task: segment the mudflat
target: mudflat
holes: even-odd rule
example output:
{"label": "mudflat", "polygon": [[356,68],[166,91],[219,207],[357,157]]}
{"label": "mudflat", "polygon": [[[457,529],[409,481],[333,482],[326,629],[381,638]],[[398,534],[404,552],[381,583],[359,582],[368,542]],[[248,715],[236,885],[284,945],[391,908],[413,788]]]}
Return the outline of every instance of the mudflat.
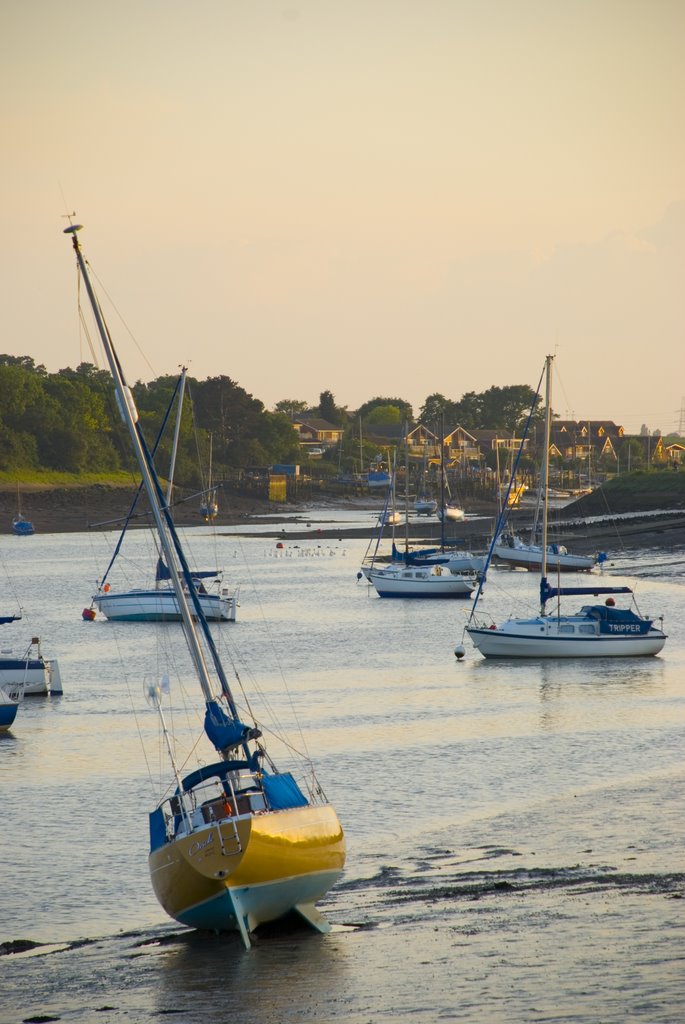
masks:
{"label": "mudflat", "polygon": [[[614,516],[607,511],[599,518],[581,501],[556,512],[553,538],[582,552],[608,547],[655,547],[667,549],[685,545],[685,509],[640,509]],[[234,493],[223,489],[220,494],[220,512],[214,524],[217,529],[246,525],[258,516],[264,525],[273,524],[264,534],[275,537],[285,536],[292,540],[311,538],[311,509],[324,509],[328,512],[357,510],[368,517],[368,526],[351,527],[341,523],[317,529],[317,536],[328,539],[373,536],[378,528],[374,514],[383,508],[380,498],[345,497],[323,493],[314,500],[296,504],[275,503],[259,497]],[[91,530],[116,530],[126,519],[136,494],[136,484],[129,487],[100,484],[84,487],[21,486],[22,513],[31,520],[39,533],[85,532]],[[467,503],[468,519],[450,528],[450,538],[461,539],[475,547],[485,545],[491,536],[496,514],[495,505],[487,502]],[[412,542],[431,544],[440,536],[435,518],[412,518],[408,532]],[[199,500],[194,496],[174,502],[174,519],[179,526],[200,525]],[[12,520],[17,510],[17,491],[9,486],[0,490],[0,532],[10,533]],[[151,523],[146,499],[141,497],[133,521],[134,526],[145,527]],[[514,513],[513,528],[525,533],[531,522],[531,510],[522,508]]]}

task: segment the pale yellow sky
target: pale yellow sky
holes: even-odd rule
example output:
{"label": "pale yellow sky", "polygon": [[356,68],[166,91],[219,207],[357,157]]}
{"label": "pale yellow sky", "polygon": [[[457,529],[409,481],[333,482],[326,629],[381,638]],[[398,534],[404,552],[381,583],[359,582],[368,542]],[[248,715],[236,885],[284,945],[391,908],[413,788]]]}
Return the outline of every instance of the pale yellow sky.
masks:
{"label": "pale yellow sky", "polygon": [[149,379],[188,361],[195,377],[227,374],[270,407],[282,397],[311,401],[328,388],[350,409],[377,395],[402,397],[418,408],[433,391],[453,398],[494,385],[536,384],[546,352],[556,350],[562,385],[554,404],[560,415],[614,419],[628,428],[679,429],[685,396],[682,280],[685,263],[685,1],[669,0],[199,0],[192,4],[166,0],[2,0],[0,10],[0,92],[2,107],[2,352],[31,355],[52,370],[92,358],[80,342],[75,309],[75,271],[61,216],[75,209],[85,252],[145,354],[147,364],[111,316],[110,325],[130,380]]}

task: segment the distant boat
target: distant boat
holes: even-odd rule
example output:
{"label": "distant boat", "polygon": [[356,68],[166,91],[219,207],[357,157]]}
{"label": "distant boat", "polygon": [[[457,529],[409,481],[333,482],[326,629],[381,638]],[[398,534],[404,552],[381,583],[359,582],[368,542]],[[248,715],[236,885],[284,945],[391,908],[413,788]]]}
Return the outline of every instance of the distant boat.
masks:
{"label": "distant boat", "polygon": [[420,516],[424,515],[429,516],[436,514],[438,505],[436,500],[429,498],[420,497],[415,500],[414,507],[414,511],[416,515]]}
{"label": "distant boat", "polygon": [[[373,586],[380,598],[409,598],[413,599],[426,598],[436,599],[445,598],[469,598],[477,586],[477,579],[475,575],[454,572],[442,564],[430,564],[420,565],[408,564],[398,560],[398,553],[393,530],[392,553],[392,562],[387,565],[377,565],[374,558],[371,563],[362,566],[361,573]],[[408,449],[405,447],[405,487],[409,486]],[[405,524],[405,548],[408,553],[409,526],[407,517]],[[405,505],[408,506],[409,496],[405,490]]]}
{"label": "distant boat", "polygon": [[396,483],[397,475],[395,458],[393,458],[392,473],[389,479],[388,492],[383,510],[379,516],[378,521],[381,526],[396,526],[402,522],[402,516],[396,507]]}
{"label": "distant boat", "polygon": [[426,457],[424,456],[421,472],[419,488],[417,496],[414,503],[414,513],[418,516],[431,516],[437,513],[438,502],[427,493],[428,490],[426,478]]}
{"label": "distant boat", "polygon": [[[547,612],[547,604],[554,598],[565,596],[593,596],[632,593],[631,588],[626,586],[551,587],[547,579],[548,564],[553,572],[559,567],[548,554],[547,533],[547,501],[543,500],[540,594],[540,611],[538,616],[529,618],[511,618],[498,625],[475,617],[482,590],[482,582],[477,591],[466,630],[475,648],[486,658],[580,658],[655,655],[661,651],[667,638],[662,629],[656,627],[653,620],[630,608],[616,608],[613,596],[608,597],[604,604],[584,604],[576,614],[562,614],[559,607],[551,614]],[[549,453],[551,426],[551,376],[552,356],[547,356],[545,364],[546,388],[545,406],[545,437],[541,477],[542,496],[546,499],[549,471]],[[495,547],[492,542],[486,572]],[[464,649],[458,646],[455,652],[460,657]]]}
{"label": "distant boat", "polygon": [[15,535],[22,536],[27,536],[32,535],[36,532],[32,522],[25,519],[20,513],[12,520],[12,530]]}
{"label": "distant boat", "polygon": [[442,521],[462,521],[465,517],[465,513],[464,509],[454,502],[450,502],[437,509],[436,513],[441,520]]}
{"label": "distant boat", "polygon": [[21,510],[21,506],[19,485],[17,482],[17,513],[13,519],[12,524],[12,530],[15,535],[22,536],[34,535],[35,531],[33,523],[24,517]]}
{"label": "distant boat", "polygon": [[440,565],[431,565],[421,566],[393,563],[380,567],[366,567],[361,570],[381,598],[423,598],[440,599],[469,598],[477,587],[477,578],[473,575],[452,572],[447,568]]}
{"label": "distant boat", "polygon": [[436,510],[436,513],[441,522],[456,521],[462,521],[465,517],[465,510],[451,497],[447,475],[445,461],[444,424],[441,428],[442,441],[441,442],[441,495],[440,503]]}
{"label": "distant boat", "polygon": [[458,551],[454,543],[450,544],[446,541],[445,526],[450,516],[441,514],[441,510],[446,510],[452,507],[459,512],[453,516],[454,521],[464,518],[464,511],[446,501],[446,478],[444,466],[444,446],[443,444],[441,463],[441,493],[440,510],[436,500],[432,503],[440,521],[440,546],[410,550],[408,532],[405,538],[404,551],[399,550],[393,540],[392,553],[392,562],[422,568],[439,565],[451,573],[481,573],[484,567],[486,556],[472,553],[462,547]]}
{"label": "distant boat", "polygon": [[213,436],[210,431],[209,438],[209,457],[208,480],[207,487],[203,492],[203,498],[200,507],[200,514],[206,523],[217,517],[219,509],[216,489],[213,485],[212,476]]}
{"label": "distant boat", "polygon": [[392,561],[398,563],[420,567],[435,565],[440,565],[448,571],[481,573],[484,569],[487,555],[483,554],[475,554],[468,550],[451,547],[445,543],[443,538],[441,546],[437,547],[401,551],[393,542],[392,555]]}
{"label": "distant boat", "polygon": [[[234,663],[233,670],[241,693],[238,707],[212,632],[203,613],[186,558],[140,426],[136,406],[93,289],[76,232],[78,225],[67,227],[115,385],[119,405],[139,467],[160,545],[181,614],[189,664],[174,653],[174,669],[180,675],[191,670],[203,705],[204,733],[214,751],[194,736],[192,752],[178,747],[172,730],[182,722],[165,712],[171,687],[165,674],[146,682],[146,696],[159,715],[161,742],[170,756],[169,780],[149,816],[149,871],[155,895],[168,915],[185,925],[209,932],[238,931],[246,948],[251,946],[250,934],[261,924],[296,914],[321,933],[331,929],[316,905],[342,875],[345,859],[345,838],[337,813],[326,798],[308,759],[299,759],[299,774],[277,770]],[[127,655],[143,677],[149,666],[132,645]],[[116,829],[111,832],[116,856]]]}
{"label": "distant boat", "polygon": [[383,525],[389,525],[391,526],[400,524],[402,521],[402,517],[401,513],[393,509],[389,509],[381,513],[378,518],[379,523]]}
{"label": "distant boat", "polygon": [[541,571],[544,555],[549,569],[564,572],[590,572],[601,560],[601,553],[590,555],[581,555],[568,552],[565,546],[557,544],[548,544],[544,553],[542,546],[525,542],[518,536],[509,532],[503,532],[498,538],[493,550],[493,555],[498,561],[514,567],[524,568],[533,571]]}
{"label": "distant boat", "polygon": [[[508,528],[501,529],[498,522],[492,556],[497,562],[515,568],[522,568],[539,573],[542,569],[544,555],[549,569],[558,572],[589,572],[599,563],[607,559],[605,554],[582,555],[569,552],[564,545],[546,542],[544,554],[542,544],[538,543],[541,512],[546,515],[549,507],[550,489],[543,487],[542,474],[538,489],[530,541],[525,540]],[[512,474],[508,482],[500,485],[499,490],[500,521],[505,522],[509,510],[520,506],[521,498],[527,487]],[[499,449],[497,449],[497,473],[499,481]]]}

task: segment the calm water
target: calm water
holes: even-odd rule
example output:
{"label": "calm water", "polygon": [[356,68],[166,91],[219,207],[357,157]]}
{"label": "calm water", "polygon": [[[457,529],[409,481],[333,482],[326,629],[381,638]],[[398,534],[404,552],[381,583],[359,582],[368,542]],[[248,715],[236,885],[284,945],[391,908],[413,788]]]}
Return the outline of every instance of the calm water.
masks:
{"label": "calm water", "polygon": [[[113,535],[58,535],[0,539],[3,611],[24,605],[24,621],[3,628],[3,646],[20,646],[40,634],[46,655],[59,658],[65,696],[26,701],[10,734],[0,740],[3,807],[0,858],[3,886],[0,941],[27,939],[51,945],[35,954],[0,958],[1,1019],[12,1024],[42,1013],[66,1021],[145,1021],[171,1013],[192,1024],[210,1019],[277,1024],[284,1021],[673,1022],[685,1020],[683,819],[685,686],[684,551],[647,551],[614,559],[612,574],[637,578],[640,609],[663,616],[669,640],[661,658],[630,661],[488,664],[470,649],[461,663],[453,655],[469,610],[468,602],[383,602],[355,578],[367,541],[317,542],[314,513],[311,539],[277,550],[273,539],[199,529],[188,535],[195,564],[224,566],[242,589],[238,623],[217,630],[259,717],[273,713],[299,749],[307,749],[348,834],[348,869],[324,908],[335,929],[328,937],[273,927],[245,954],[238,937],[189,933],[165,918],[152,893],[147,872],[147,813],[170,777],[153,712],[144,702],[144,684],[160,678],[182,646],[179,627],[82,622],[81,612],[112,551]],[[495,619],[536,606],[536,578],[526,573],[492,572],[484,603]],[[190,737],[200,721],[194,686],[186,671],[171,675],[177,726]],[[151,565],[150,535],[144,530],[132,537],[121,565],[129,583],[140,582],[139,558]]]}

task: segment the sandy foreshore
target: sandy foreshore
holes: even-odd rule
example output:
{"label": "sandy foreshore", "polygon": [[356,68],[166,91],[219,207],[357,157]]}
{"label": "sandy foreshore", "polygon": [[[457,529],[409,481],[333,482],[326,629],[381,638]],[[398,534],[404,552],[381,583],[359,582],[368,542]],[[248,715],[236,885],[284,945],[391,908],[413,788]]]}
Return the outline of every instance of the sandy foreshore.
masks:
{"label": "sandy foreshore", "polygon": [[[87,487],[54,488],[42,486],[23,486],[21,493],[21,510],[25,518],[32,522],[37,533],[84,532],[90,530],[116,530],[122,525],[130,511],[136,492],[134,484],[130,488],[98,484]],[[255,515],[269,514],[274,508],[271,502],[236,495],[228,497],[224,495],[220,515],[217,520],[218,525],[236,525]],[[18,511],[16,490],[0,490],[0,532],[11,532],[12,520]],[[174,519],[181,526],[200,525],[199,499],[195,497],[187,501],[181,501],[174,505]],[[133,523],[142,527],[150,523],[149,505],[144,497],[139,501]]]}
{"label": "sandy foreshore", "polygon": [[[267,528],[264,535],[292,540],[309,539],[341,539],[373,537],[377,530],[377,514],[382,508],[381,498],[323,496],[298,504],[283,504],[223,491],[220,497],[220,512],[214,523],[216,529],[252,524],[256,518]],[[116,530],[123,524],[134,498],[135,488],[96,485],[91,487],[55,488],[42,487],[22,488],[22,513],[33,522],[37,533],[85,532],[89,530]],[[572,507],[557,513],[564,520],[554,534],[555,539],[581,553],[610,548],[657,547],[667,549],[685,546],[685,510],[644,510],[626,517],[604,518],[601,522],[573,516]],[[459,539],[476,548],[486,545],[491,537],[496,511],[492,505],[481,503],[468,508],[469,515],[465,521],[448,527],[449,539]],[[439,525],[434,517],[411,519],[409,534],[413,543],[433,544],[439,541]],[[9,489],[0,492],[0,532],[11,533],[11,522],[17,510],[16,491]],[[201,525],[197,497],[174,505],[174,518],[179,526]],[[350,527],[342,517],[338,524],[334,513],[356,511],[368,525]],[[522,509],[515,512],[514,527],[524,532],[530,523],[531,510]],[[151,522],[144,499],[133,524],[143,527]],[[326,511],[325,522],[312,533],[312,512]]]}

